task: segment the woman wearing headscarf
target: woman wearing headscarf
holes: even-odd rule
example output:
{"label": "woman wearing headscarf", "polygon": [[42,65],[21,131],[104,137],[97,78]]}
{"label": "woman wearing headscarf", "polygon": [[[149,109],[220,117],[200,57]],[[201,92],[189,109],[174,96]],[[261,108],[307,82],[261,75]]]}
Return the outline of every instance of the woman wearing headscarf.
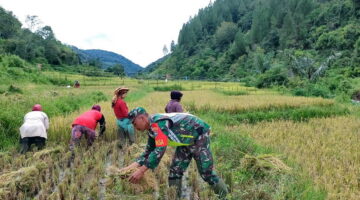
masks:
{"label": "woman wearing headscarf", "polygon": [[21,147],[20,153],[24,154],[25,153],[29,150],[32,144],[36,145],[38,149],[42,149],[45,145],[45,144],[47,137],[47,131],[49,127],[49,121],[48,117],[46,113],[42,112],[42,106],[39,104],[35,104],[32,109],[32,111],[27,113],[24,117],[24,122],[20,128],[20,133],[21,137],[20,141]]}
{"label": "woman wearing headscarf", "polygon": [[79,143],[82,136],[83,134],[87,140],[87,146],[91,146],[95,140],[96,136],[96,130],[95,132],[98,122],[100,125],[99,137],[103,135],[106,129],[106,123],[104,115],[101,112],[101,106],[96,104],[92,106],[91,110],[87,111],[83,113],[74,120],[72,124],[72,131],[70,145],[70,150],[74,151],[75,145],[76,145],[80,144]]}

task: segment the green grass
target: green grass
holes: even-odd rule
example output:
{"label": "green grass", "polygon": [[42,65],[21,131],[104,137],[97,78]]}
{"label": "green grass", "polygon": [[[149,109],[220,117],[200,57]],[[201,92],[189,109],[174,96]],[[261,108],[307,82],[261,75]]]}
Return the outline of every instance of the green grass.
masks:
{"label": "green grass", "polygon": [[185,105],[187,110],[198,113],[210,115],[214,119],[221,122],[225,123],[229,125],[235,125],[241,123],[257,123],[262,121],[283,120],[306,121],[312,118],[330,117],[332,116],[345,115],[350,113],[349,108],[335,104],[328,106],[323,106],[319,105],[317,106],[295,107],[284,107],[264,109],[238,110],[228,110],[212,109],[210,106],[206,105],[199,108],[194,105]]}
{"label": "green grass", "polygon": [[249,91],[239,90],[223,90],[215,89],[217,90],[213,90],[219,93],[221,93],[228,96],[234,96],[247,95],[251,93]]}
{"label": "green grass", "polygon": [[144,97],[149,93],[153,91],[154,90],[150,87],[141,87],[140,89],[135,91],[136,92],[129,92],[126,98],[126,101],[129,102],[133,102],[139,100]]}
{"label": "green grass", "polygon": [[156,91],[165,91],[180,90],[184,90],[184,89],[181,85],[177,84],[173,84],[175,85],[161,86],[156,86],[152,88]]}

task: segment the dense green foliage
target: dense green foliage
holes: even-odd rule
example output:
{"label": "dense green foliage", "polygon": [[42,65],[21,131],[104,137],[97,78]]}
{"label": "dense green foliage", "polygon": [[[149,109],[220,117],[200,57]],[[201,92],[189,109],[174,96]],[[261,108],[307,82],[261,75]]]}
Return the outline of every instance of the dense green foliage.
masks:
{"label": "dense green foliage", "polygon": [[[23,59],[33,63],[38,63],[56,65],[72,65],[78,63],[78,57],[70,48],[62,44],[56,38],[50,26],[39,27],[35,30],[29,30],[36,27],[21,28],[22,25],[17,18],[13,16],[12,12],[7,11],[0,7],[0,54],[8,53],[16,55]],[[36,16],[28,16],[29,24],[35,25],[37,18]]]}
{"label": "dense green foliage", "polygon": [[356,0],[218,0],[201,10],[183,26],[178,37],[178,43],[173,49],[172,54],[151,73],[151,76],[168,74],[178,78],[188,77],[192,79],[237,80],[243,81],[252,86],[265,87],[280,85],[291,89],[295,88],[298,95],[332,97],[336,94],[348,94],[351,90],[350,79],[360,76],[360,62],[359,58],[360,46],[360,2]]}
{"label": "dense green foliage", "polygon": [[0,73],[1,85],[10,85],[15,83],[24,82],[30,82],[40,84],[66,85],[72,84],[72,82],[65,77],[61,78],[62,77],[50,77],[43,74],[39,68],[15,55],[0,55]]}
{"label": "dense green foliage", "polygon": [[119,64],[115,64],[115,65],[110,67],[105,70],[105,71],[110,72],[120,77],[124,77],[125,75],[124,67]]}
{"label": "dense green foliage", "polygon": [[79,55],[80,61],[81,63],[96,66],[99,68],[106,69],[111,68],[115,66],[120,65],[122,66],[123,70],[127,76],[133,76],[135,75],[143,69],[140,65],[134,63],[130,60],[121,55],[118,54],[113,52],[102,50],[95,49],[87,50],[82,50],[75,47],[71,48]]}
{"label": "dense green foliage", "polygon": [[181,91],[185,90],[182,86],[178,84],[173,84],[175,85],[160,86],[156,86],[152,88],[156,91],[166,91],[179,90],[183,90]]}
{"label": "dense green foliage", "polygon": [[[56,38],[50,26],[41,26],[41,23],[37,16],[28,16],[24,25],[9,11],[7,11],[0,7],[0,55],[16,56],[27,62],[26,65],[37,65],[40,69],[62,71],[79,73],[90,76],[109,76],[111,73],[104,73],[104,68],[112,67],[113,68],[120,64],[126,75],[133,75],[142,70],[143,68],[122,56],[116,53],[100,50],[82,50],[75,47],[64,45],[59,41]],[[19,62],[15,63],[3,63],[0,59],[0,64],[6,64],[7,67],[18,67],[23,65],[24,63]],[[118,75],[119,70],[117,70],[116,75]]]}
{"label": "dense green foliage", "polygon": [[214,119],[221,122],[226,123],[230,125],[235,125],[241,123],[255,123],[263,121],[268,121],[277,120],[284,119],[282,120],[304,121],[308,120],[312,118],[318,118],[335,116],[340,115],[345,115],[349,113],[349,110],[346,108],[337,106],[336,104],[331,106],[326,106],[326,110],[324,106],[311,106],[296,108],[277,108],[262,110],[254,110],[235,112],[229,112],[222,110],[214,110],[206,106],[203,107],[197,110],[197,112],[205,114],[206,113]]}

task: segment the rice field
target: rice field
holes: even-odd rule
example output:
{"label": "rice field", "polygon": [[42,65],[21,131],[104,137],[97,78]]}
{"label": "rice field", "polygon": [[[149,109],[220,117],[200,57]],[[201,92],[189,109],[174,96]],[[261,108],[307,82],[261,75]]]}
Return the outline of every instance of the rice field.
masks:
{"label": "rice field", "polygon": [[[182,86],[184,95],[182,102],[185,111],[199,116],[212,125],[212,148],[215,159],[215,168],[232,190],[229,199],[348,199],[358,199],[360,190],[360,157],[358,145],[360,140],[360,119],[352,113],[346,115],[321,118],[313,118],[307,121],[276,120],[252,124],[240,122],[220,121],[205,111],[218,112],[219,116],[226,114],[230,116],[240,113],[250,113],[258,111],[305,108],[309,106],[319,106],[325,109],[330,106],[338,106],[333,100],[318,98],[297,97],[281,94],[275,91],[247,88],[239,83],[224,83],[177,81],[171,82],[109,78],[97,79],[75,75],[66,75],[68,79],[77,79],[82,84],[79,90],[53,86],[23,85],[26,89],[28,97],[19,94],[22,99],[31,98],[38,99],[51,95],[48,90],[57,92],[59,97],[73,95],[74,90],[80,95],[85,95],[95,90],[103,93],[108,100],[99,103],[106,118],[107,128],[105,135],[97,138],[93,146],[87,149],[84,144],[77,148],[74,163],[68,166],[70,155],[68,148],[72,122],[77,115],[91,108],[86,105],[72,112],[51,117],[46,150],[29,152],[25,155],[18,154],[15,148],[0,153],[0,199],[175,199],[175,189],[167,187],[168,169],[174,149],[169,148],[160,165],[154,172],[149,172],[143,182],[139,185],[130,184],[126,179],[130,172],[125,173],[118,170],[130,163],[143,150],[146,140],[146,133],[137,132],[137,144],[123,149],[117,148],[117,141],[115,118],[110,105],[113,89],[124,84],[131,89],[127,100],[129,109],[139,106],[146,108],[149,113],[163,113],[165,106],[169,99],[169,92],[154,91],[152,87],[162,87],[175,84]],[[185,199],[216,199],[215,195],[197,173],[194,162],[189,167],[184,186]],[[14,96],[2,96],[3,99],[18,98]],[[52,76],[66,76],[61,74],[48,74]]]}
{"label": "rice field", "polygon": [[313,119],[306,123],[296,123],[289,121],[278,121],[258,124],[256,125],[244,125],[237,128],[247,133],[262,145],[268,146],[287,156],[288,159],[294,162],[299,163],[304,170],[314,181],[320,187],[324,187],[328,193],[328,199],[359,199],[360,195],[360,150],[359,146],[360,138],[360,119],[356,117],[334,117],[323,119]]}

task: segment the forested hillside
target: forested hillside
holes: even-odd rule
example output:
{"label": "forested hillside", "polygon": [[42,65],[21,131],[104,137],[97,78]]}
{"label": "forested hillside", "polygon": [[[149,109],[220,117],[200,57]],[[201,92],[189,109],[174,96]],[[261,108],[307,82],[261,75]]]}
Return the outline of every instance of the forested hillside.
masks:
{"label": "forested hillside", "polygon": [[40,68],[43,70],[54,70],[79,73],[90,76],[108,76],[112,74],[121,76],[135,74],[143,68],[136,64],[126,58],[116,53],[100,50],[80,50],[74,47],[62,44],[62,42],[56,39],[55,35],[50,26],[43,26],[40,20],[37,16],[27,16],[24,25],[15,17],[11,11],[8,11],[0,7],[0,78],[4,80],[18,79],[25,79],[32,82],[39,82],[33,77],[40,77],[33,74]]}
{"label": "forested hillside", "polygon": [[9,11],[7,11],[0,7],[0,54],[11,54],[16,55],[25,60],[34,63],[39,63],[55,65],[71,65],[78,64],[79,61],[77,55],[68,47],[62,44],[56,38],[50,26],[46,26],[40,27],[36,26],[39,19],[35,16],[31,16],[27,17],[28,27],[23,29],[21,22]]}
{"label": "forested hillside", "polygon": [[172,46],[172,54],[150,75],[162,75],[169,74],[173,77],[182,78],[186,76],[193,79],[236,80],[243,81],[252,86],[265,87],[279,85],[291,88],[295,95],[310,95],[330,97],[340,93],[349,96],[353,89],[351,85],[351,79],[360,75],[360,0],[218,0],[201,10],[180,29],[177,46]]}
{"label": "forested hillside", "polygon": [[84,63],[89,63],[96,62],[101,68],[106,69],[115,65],[120,64],[124,69],[126,75],[128,76],[132,76],[136,74],[143,69],[140,65],[134,63],[130,60],[121,55],[118,54],[113,52],[97,49],[84,50],[76,48],[77,47],[72,47],[73,50],[78,53],[81,62]]}

